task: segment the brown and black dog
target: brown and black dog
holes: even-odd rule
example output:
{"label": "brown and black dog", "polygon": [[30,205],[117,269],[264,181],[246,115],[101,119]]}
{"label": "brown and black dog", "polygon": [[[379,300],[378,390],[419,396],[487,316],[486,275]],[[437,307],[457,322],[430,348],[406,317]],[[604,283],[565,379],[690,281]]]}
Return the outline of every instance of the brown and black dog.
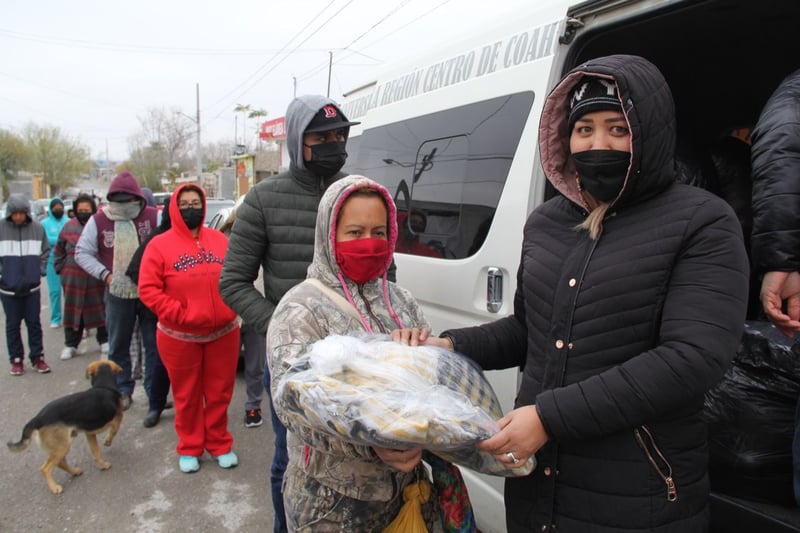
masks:
{"label": "brown and black dog", "polygon": [[119,429],[123,416],[121,393],[117,389],[115,375],[123,370],[116,364],[106,360],[89,363],[85,376],[91,380],[92,387],[81,392],[71,394],[52,401],[43,407],[40,412],[25,425],[20,441],[6,443],[10,451],[19,452],[27,448],[33,435],[38,445],[49,455],[40,469],[52,493],[57,494],[63,492],[63,487],[55,482],[52,474],[56,465],[73,476],[81,475],[82,470],[69,465],[66,458],[71,446],[72,438],[79,432],[85,433],[89,447],[94,457],[97,467],[104,470],[110,468],[111,464],[104,460],[101,454],[96,435],[109,429],[104,441],[104,446],[110,446]]}

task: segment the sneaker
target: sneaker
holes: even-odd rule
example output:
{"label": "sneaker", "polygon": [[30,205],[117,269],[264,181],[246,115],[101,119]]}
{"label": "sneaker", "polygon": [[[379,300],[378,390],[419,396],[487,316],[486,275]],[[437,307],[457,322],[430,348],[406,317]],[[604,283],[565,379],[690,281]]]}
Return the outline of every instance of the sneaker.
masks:
{"label": "sneaker", "polygon": [[31,363],[32,367],[39,373],[50,373],[51,369],[44,360],[43,356],[34,359]]}
{"label": "sneaker", "polygon": [[262,425],[263,421],[261,413],[261,409],[251,409],[246,411],[245,420],[245,426],[249,428],[252,427],[257,427]]}
{"label": "sneaker", "polygon": [[76,349],[73,347],[65,347],[62,351],[60,355],[60,359],[63,360],[68,360],[72,358],[76,355]]}
{"label": "sneaker", "polygon": [[122,405],[123,411],[127,411],[130,407],[132,404],[132,397],[129,395],[123,395],[121,399],[122,401]]}
{"label": "sneaker", "polygon": [[61,327],[61,324],[57,322],[51,322],[50,324],[50,328],[53,329],[57,329]]}
{"label": "sneaker", "polygon": [[232,451],[215,457],[214,458],[218,463],[220,467],[226,469],[234,467],[238,465],[238,458],[236,454]]}
{"label": "sneaker", "polygon": [[12,360],[10,374],[14,376],[19,376],[24,374],[24,367],[23,362],[21,358],[16,358]]}
{"label": "sneaker", "polygon": [[191,456],[179,456],[179,468],[181,472],[186,473],[192,473],[198,471],[200,467],[199,462],[197,457]]}
{"label": "sneaker", "polygon": [[102,355],[108,355],[109,351],[109,346],[108,342],[105,342],[100,345],[100,350]]}
{"label": "sneaker", "polygon": [[77,353],[78,355],[82,355],[86,353],[87,350],[86,345],[85,343],[80,343],[77,348]]}

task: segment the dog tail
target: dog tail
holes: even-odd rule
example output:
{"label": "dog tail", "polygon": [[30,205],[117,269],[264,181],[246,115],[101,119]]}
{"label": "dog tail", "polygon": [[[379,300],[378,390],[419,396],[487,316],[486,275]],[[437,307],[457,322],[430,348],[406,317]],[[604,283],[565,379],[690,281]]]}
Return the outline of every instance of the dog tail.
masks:
{"label": "dog tail", "polygon": [[17,442],[7,442],[7,445],[10,451],[15,452],[21,452],[26,450],[30,443],[33,432],[40,428],[35,419],[27,423],[23,430],[21,439]]}

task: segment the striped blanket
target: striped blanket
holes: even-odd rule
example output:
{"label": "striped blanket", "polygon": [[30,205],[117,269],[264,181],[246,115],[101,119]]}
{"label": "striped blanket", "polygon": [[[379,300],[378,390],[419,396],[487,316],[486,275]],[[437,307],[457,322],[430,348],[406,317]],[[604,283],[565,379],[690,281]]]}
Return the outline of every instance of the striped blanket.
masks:
{"label": "striped blanket", "polygon": [[284,401],[284,414],[296,422],[355,444],[401,449],[418,446],[434,452],[444,459],[483,473],[505,476],[528,475],[535,465],[533,460],[511,471],[489,454],[476,449],[475,442],[489,438],[500,430],[495,420],[502,417],[501,407],[491,386],[476,365],[463,356],[431,346],[411,347],[392,342],[387,335],[360,338],[332,335],[311,345],[303,367],[290,369],[279,382],[276,392]]}

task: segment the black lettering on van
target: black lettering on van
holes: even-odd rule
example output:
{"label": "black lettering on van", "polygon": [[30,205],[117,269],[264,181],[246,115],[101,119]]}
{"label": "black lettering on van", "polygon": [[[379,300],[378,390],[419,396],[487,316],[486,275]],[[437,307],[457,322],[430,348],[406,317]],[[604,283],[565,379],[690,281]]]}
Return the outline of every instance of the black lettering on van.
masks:
{"label": "black lettering on van", "polygon": [[498,41],[491,45],[484,46],[481,52],[481,57],[478,66],[476,76],[481,76],[487,73],[491,73],[495,71],[497,67],[497,60],[499,53],[499,49],[503,41]]}

